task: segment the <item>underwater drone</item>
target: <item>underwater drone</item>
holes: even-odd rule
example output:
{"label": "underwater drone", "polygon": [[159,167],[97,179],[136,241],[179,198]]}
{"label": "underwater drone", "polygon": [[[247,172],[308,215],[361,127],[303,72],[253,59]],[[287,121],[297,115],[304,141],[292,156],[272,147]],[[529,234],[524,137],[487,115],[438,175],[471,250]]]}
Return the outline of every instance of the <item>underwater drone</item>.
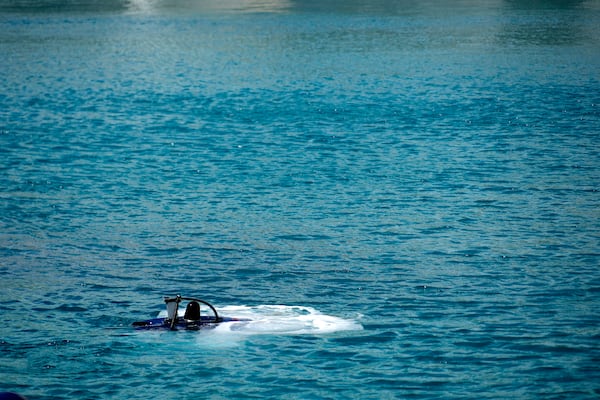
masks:
{"label": "underwater drone", "polygon": [[[167,317],[159,317],[142,321],[134,322],[132,325],[138,330],[149,330],[160,329],[177,330],[181,329],[188,330],[196,330],[215,327],[219,324],[224,322],[247,321],[251,319],[226,317],[220,316],[214,306],[207,302],[198,298],[184,297],[178,295],[174,297],[164,297],[167,309]],[[188,302],[183,316],[179,315],[180,304],[184,301]],[[201,306],[203,305],[208,309],[205,315],[201,314]]]}

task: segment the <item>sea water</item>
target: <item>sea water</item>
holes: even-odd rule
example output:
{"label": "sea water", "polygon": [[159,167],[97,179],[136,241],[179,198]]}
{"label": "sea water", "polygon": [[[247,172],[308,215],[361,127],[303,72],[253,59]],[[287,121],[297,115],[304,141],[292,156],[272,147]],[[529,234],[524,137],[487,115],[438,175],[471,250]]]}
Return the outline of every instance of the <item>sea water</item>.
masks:
{"label": "sea water", "polygon": [[[599,1],[460,0],[456,1],[130,0],[0,0],[0,313],[0,391],[13,391],[32,399],[239,399],[546,398],[592,399],[600,396],[600,5]],[[230,324],[202,332],[153,332],[132,330],[131,322],[154,317],[164,309],[163,296],[201,296],[225,315],[251,318],[253,322]]]}

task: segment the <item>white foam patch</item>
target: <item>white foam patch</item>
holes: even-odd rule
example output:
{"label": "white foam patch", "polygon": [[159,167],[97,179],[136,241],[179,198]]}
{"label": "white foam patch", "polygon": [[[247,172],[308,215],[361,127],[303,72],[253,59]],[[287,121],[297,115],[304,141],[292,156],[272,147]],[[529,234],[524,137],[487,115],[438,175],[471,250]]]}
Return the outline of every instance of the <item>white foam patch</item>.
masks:
{"label": "white foam patch", "polygon": [[129,0],[127,4],[128,8],[130,12],[135,12],[148,13],[153,11],[155,6],[155,0]]}
{"label": "white foam patch", "polygon": [[227,306],[219,309],[219,313],[223,316],[250,319],[250,321],[238,321],[221,323],[214,331],[224,333],[233,333],[241,335],[274,334],[288,334],[292,335],[303,334],[322,334],[363,329],[362,325],[354,320],[337,317],[323,314],[312,307],[275,305],[260,305],[255,307],[241,306]]}

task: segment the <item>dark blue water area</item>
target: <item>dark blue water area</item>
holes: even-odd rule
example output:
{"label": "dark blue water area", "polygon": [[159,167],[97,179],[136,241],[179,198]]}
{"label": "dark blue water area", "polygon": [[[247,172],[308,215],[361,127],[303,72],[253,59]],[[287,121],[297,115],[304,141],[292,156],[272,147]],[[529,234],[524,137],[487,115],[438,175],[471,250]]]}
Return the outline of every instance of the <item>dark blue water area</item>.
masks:
{"label": "dark blue water area", "polygon": [[[4,317],[0,331],[0,391],[15,391],[31,399],[124,398],[275,398],[279,399],[504,398],[594,399],[600,396],[600,25],[598,1],[502,1],[418,2],[403,1],[347,2],[138,0],[127,2],[21,0],[0,3],[0,310]],[[178,294],[202,297],[225,311],[244,305],[257,312],[265,305],[299,306],[265,317],[252,334],[229,332],[141,332],[130,329],[133,321],[154,317],[163,307],[162,296]],[[295,328],[314,315],[313,325]]]}

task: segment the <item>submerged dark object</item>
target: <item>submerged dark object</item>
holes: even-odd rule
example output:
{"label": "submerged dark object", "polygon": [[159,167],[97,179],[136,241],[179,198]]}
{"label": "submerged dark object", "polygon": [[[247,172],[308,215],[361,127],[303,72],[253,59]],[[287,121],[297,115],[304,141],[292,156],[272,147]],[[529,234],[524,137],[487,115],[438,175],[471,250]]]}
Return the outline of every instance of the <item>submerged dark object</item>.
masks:
{"label": "submerged dark object", "polygon": [[11,392],[1,392],[0,395],[0,400],[26,400],[26,398],[18,394]]}
{"label": "submerged dark object", "polygon": [[[181,329],[190,330],[197,330],[207,328],[212,328],[223,322],[248,321],[248,319],[242,319],[220,316],[214,306],[207,302],[197,298],[185,297],[177,296],[170,298],[166,296],[164,300],[167,307],[167,317],[164,318],[160,317],[132,323],[134,327],[139,330],[162,329],[177,330]],[[183,318],[178,315],[179,305],[184,301],[188,301]],[[208,307],[208,314],[203,315],[201,311],[201,305]]]}

